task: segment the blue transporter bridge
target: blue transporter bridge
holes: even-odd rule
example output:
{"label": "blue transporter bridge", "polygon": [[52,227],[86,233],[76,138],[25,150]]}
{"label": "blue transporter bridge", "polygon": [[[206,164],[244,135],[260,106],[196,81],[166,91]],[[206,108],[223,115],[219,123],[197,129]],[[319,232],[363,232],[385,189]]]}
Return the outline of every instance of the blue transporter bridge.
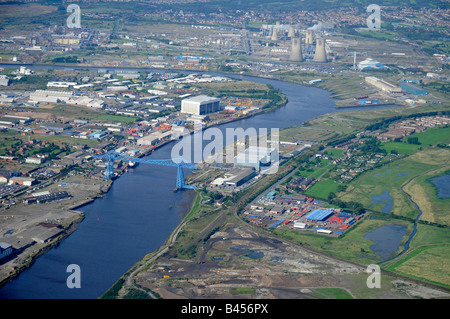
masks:
{"label": "blue transporter bridge", "polygon": [[107,159],[108,162],[105,173],[105,179],[110,179],[113,175],[113,161],[125,161],[137,163],[142,163],[147,164],[168,166],[177,167],[177,171],[176,190],[187,189],[196,189],[196,186],[186,184],[184,175],[183,168],[193,169],[197,169],[197,167],[190,163],[186,163],[181,159],[165,159],[159,160],[147,159],[139,158],[123,154],[122,154],[113,150],[99,155],[95,155],[94,158]]}

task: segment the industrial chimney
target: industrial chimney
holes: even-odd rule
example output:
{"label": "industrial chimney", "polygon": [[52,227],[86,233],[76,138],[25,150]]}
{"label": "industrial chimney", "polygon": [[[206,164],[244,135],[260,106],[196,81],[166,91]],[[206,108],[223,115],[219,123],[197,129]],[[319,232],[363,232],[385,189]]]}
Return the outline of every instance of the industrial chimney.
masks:
{"label": "industrial chimney", "polygon": [[277,41],[278,39],[277,30],[274,26],[272,29],[272,33],[271,40],[273,41]]}
{"label": "industrial chimney", "polygon": [[290,60],[295,62],[299,62],[303,61],[301,46],[301,38],[295,37],[293,38],[292,39],[292,44],[290,56]]}
{"label": "industrial chimney", "polygon": [[321,38],[317,38],[316,41],[316,49],[313,60],[315,62],[327,62],[326,52],[325,47],[325,39]]}
{"label": "industrial chimney", "polygon": [[312,45],[314,42],[313,35],[313,31],[311,30],[306,30],[306,33],[305,44],[310,45]]}
{"label": "industrial chimney", "polygon": [[293,26],[290,26],[288,32],[288,37],[292,39],[295,37],[295,31]]}

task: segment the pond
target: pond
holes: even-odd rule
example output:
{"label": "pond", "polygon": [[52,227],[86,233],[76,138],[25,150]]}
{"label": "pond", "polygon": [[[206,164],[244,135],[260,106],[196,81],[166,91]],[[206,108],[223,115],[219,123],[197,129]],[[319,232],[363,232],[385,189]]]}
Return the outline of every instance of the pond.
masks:
{"label": "pond", "polygon": [[446,174],[429,179],[426,181],[432,183],[437,189],[437,197],[442,199],[443,198],[450,198],[450,174]]}
{"label": "pond", "polygon": [[384,203],[384,207],[380,210],[384,213],[388,214],[391,210],[393,205],[393,201],[391,196],[389,195],[389,191],[385,189],[384,193],[383,193],[379,195],[372,195],[372,199],[375,204],[380,204]]}
{"label": "pond", "polygon": [[407,228],[403,225],[388,224],[380,227],[366,234],[364,237],[365,238],[374,242],[374,245],[369,248],[382,259],[386,259],[390,257],[397,251],[402,239],[406,234]]}

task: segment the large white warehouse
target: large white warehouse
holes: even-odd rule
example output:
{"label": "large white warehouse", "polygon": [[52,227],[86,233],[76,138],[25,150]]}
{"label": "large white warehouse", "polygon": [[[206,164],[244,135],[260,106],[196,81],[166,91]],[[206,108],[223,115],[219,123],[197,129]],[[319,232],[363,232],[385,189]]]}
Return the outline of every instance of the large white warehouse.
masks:
{"label": "large white warehouse", "polygon": [[194,97],[183,99],[181,103],[181,113],[186,113],[190,114],[201,115],[220,111],[220,98],[209,97],[205,95],[200,95]]}

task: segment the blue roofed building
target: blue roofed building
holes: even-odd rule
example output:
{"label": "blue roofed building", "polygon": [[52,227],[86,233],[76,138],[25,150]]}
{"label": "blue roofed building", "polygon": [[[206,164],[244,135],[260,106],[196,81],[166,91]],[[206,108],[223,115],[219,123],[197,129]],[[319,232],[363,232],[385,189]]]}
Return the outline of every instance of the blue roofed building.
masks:
{"label": "blue roofed building", "polygon": [[326,219],[331,215],[333,214],[333,210],[323,209],[317,209],[305,216],[305,219],[316,221],[322,221]]}
{"label": "blue roofed building", "polygon": [[428,91],[420,87],[419,86],[404,82],[405,83],[400,83],[400,85],[401,89],[405,91],[414,95],[427,95],[428,93]]}

